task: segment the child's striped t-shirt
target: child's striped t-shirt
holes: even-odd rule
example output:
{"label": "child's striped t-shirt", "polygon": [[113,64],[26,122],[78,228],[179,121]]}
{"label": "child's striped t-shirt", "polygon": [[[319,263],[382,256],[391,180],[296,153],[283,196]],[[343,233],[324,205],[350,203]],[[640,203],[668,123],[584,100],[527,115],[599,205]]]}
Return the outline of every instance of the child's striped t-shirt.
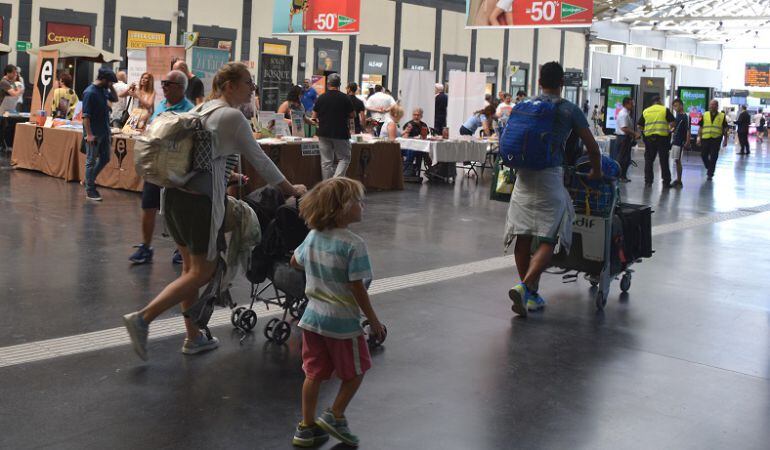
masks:
{"label": "child's striped t-shirt", "polygon": [[294,254],[296,261],[304,267],[307,279],[305,293],[310,301],[298,326],[304,329],[332,338],[345,339],[361,335],[363,331],[360,324],[361,315],[360,308],[347,284],[361,279],[367,287],[373,278],[366,245],[362,238],[347,229],[337,228],[323,231],[312,230],[301,245],[296,249]]}

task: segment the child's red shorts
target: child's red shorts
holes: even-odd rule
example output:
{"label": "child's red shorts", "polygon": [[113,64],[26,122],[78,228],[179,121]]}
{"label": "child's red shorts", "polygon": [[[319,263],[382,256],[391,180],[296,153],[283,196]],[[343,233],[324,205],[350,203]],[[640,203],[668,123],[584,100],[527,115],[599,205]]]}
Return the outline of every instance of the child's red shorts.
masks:
{"label": "child's red shorts", "polygon": [[344,381],[352,379],[365,373],[371,366],[371,359],[367,343],[363,335],[348,339],[337,339],[323,336],[303,329],[303,346],[302,355],[304,372],[308,378],[320,381],[329,379],[332,373],[336,373],[337,377]]}

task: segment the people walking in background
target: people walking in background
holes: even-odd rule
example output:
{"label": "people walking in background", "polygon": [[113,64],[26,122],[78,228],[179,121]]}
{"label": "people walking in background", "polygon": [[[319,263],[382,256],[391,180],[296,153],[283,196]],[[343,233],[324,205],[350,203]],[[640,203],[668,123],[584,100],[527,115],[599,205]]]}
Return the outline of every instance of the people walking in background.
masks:
{"label": "people walking in background", "polygon": [[304,107],[307,114],[311,114],[314,108],[316,102],[318,98],[318,94],[316,90],[312,87],[310,79],[305,79],[303,84],[302,91],[301,101]]}
{"label": "people walking in background", "polygon": [[631,182],[627,174],[631,161],[631,157],[632,149],[636,140],[641,136],[636,130],[631,116],[634,106],[634,101],[629,97],[625,97],[622,101],[623,108],[618,113],[616,119],[616,126],[615,133],[618,137],[616,138],[617,142],[618,153],[617,160],[620,166],[620,181],[625,182]]}
{"label": "people walking in background", "polygon": [[672,135],[671,158],[675,161],[676,171],[676,179],[671,183],[671,187],[679,188],[683,187],[682,178],[683,168],[681,160],[685,149],[690,147],[690,120],[689,115],[685,112],[683,102],[679,99],[675,99],[673,103],[674,110],[676,117],[674,128]]}
{"label": "people walking in background", "polygon": [[[291,260],[292,267],[305,271],[307,281],[305,289],[309,302],[298,325],[302,330],[302,357],[305,379],[302,389],[302,420],[297,426],[292,441],[294,445],[305,447],[319,446],[331,436],[350,446],[357,447],[360,439],[350,431],[345,413],[349,404],[361,385],[364,375],[371,367],[371,359],[360,321],[361,314],[365,315],[370,324],[371,333],[378,338],[384,338],[385,330],[371,304],[367,289],[373,277],[366,244],[363,239],[349,230],[348,225],[362,221],[364,193],[364,186],[358,181],[342,177],[322,181],[305,196],[300,204],[300,214],[311,230],[304,241],[295,251]],[[315,418],[321,384],[335,374],[342,381],[332,406]]]}
{"label": "people walking in background", "polygon": [[128,102],[129,98],[126,94],[129,87],[127,83],[127,76],[125,71],[119,71],[116,75],[118,82],[114,83],[113,86],[118,97],[118,101],[111,104],[112,111],[111,116],[111,126],[117,128],[122,128],[125,124],[127,117]]}
{"label": "people walking in background", "polygon": [[741,108],[741,112],[736,121],[737,130],[736,130],[740,147],[739,155],[750,155],[750,148],[748,136],[749,136],[749,129],[752,121],[750,115],[747,110],[747,106],[743,105]]}
{"label": "people walking in background", "polygon": [[654,178],[653,166],[656,158],[659,158],[661,174],[664,189],[670,188],[671,182],[669,155],[671,143],[670,136],[670,130],[674,127],[675,118],[672,112],[663,105],[660,97],[656,96],[652,98],[652,105],[643,111],[642,116],[637,123],[643,130],[645,149],[645,186],[652,186]]}
{"label": "people walking in background", "polygon": [[366,125],[366,109],[364,103],[357,96],[358,87],[357,83],[353,82],[348,84],[346,91],[353,105],[354,115],[354,131],[357,135],[363,133]]}
{"label": "people walking in background", "polygon": [[729,126],[724,113],[719,112],[719,105],[717,100],[711,100],[709,104],[709,110],[703,116],[701,120],[696,144],[701,148],[701,155],[704,165],[707,170],[707,179],[712,181],[714,174],[720,150],[720,143],[723,148],[727,148],[727,141],[729,133]]}
{"label": "people walking in background", "polygon": [[350,141],[350,130],[349,121],[353,120],[354,113],[353,104],[348,96],[340,91],[341,81],[339,74],[333,73],[327,77],[327,91],[318,98],[315,104],[312,115],[314,121],[318,123],[317,135],[319,139],[322,175],[323,179],[344,176],[350,163],[352,147]]}
{"label": "people walking in background", "polygon": [[118,81],[115,73],[106,66],[99,69],[96,81],[85,89],[83,101],[83,129],[86,152],[85,179],[86,199],[100,202],[102,198],[96,189],[95,180],[110,159],[111,148],[110,111],[107,101],[116,102],[118,99],[112,84]]}

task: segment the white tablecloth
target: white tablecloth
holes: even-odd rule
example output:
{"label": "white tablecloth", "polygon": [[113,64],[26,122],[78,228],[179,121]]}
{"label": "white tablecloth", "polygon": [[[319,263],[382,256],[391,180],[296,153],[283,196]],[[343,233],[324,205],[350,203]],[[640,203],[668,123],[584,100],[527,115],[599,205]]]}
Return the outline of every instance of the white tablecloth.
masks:
{"label": "white tablecloth", "polygon": [[489,142],[476,140],[468,141],[456,140],[440,141],[400,138],[396,141],[400,143],[402,150],[410,150],[428,153],[433,163],[446,162],[453,162],[472,161],[481,162],[485,161],[487,152],[489,148]]}

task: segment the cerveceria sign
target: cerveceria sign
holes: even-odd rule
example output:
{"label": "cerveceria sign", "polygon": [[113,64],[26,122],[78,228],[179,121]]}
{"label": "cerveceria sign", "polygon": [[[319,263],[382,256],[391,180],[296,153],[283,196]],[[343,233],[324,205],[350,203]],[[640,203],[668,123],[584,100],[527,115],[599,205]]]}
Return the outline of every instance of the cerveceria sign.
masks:
{"label": "cerveceria sign", "polygon": [[81,42],[85,44],[91,44],[91,27],[86,25],[69,24],[48,22],[46,25],[46,45],[55,44],[73,41]]}

